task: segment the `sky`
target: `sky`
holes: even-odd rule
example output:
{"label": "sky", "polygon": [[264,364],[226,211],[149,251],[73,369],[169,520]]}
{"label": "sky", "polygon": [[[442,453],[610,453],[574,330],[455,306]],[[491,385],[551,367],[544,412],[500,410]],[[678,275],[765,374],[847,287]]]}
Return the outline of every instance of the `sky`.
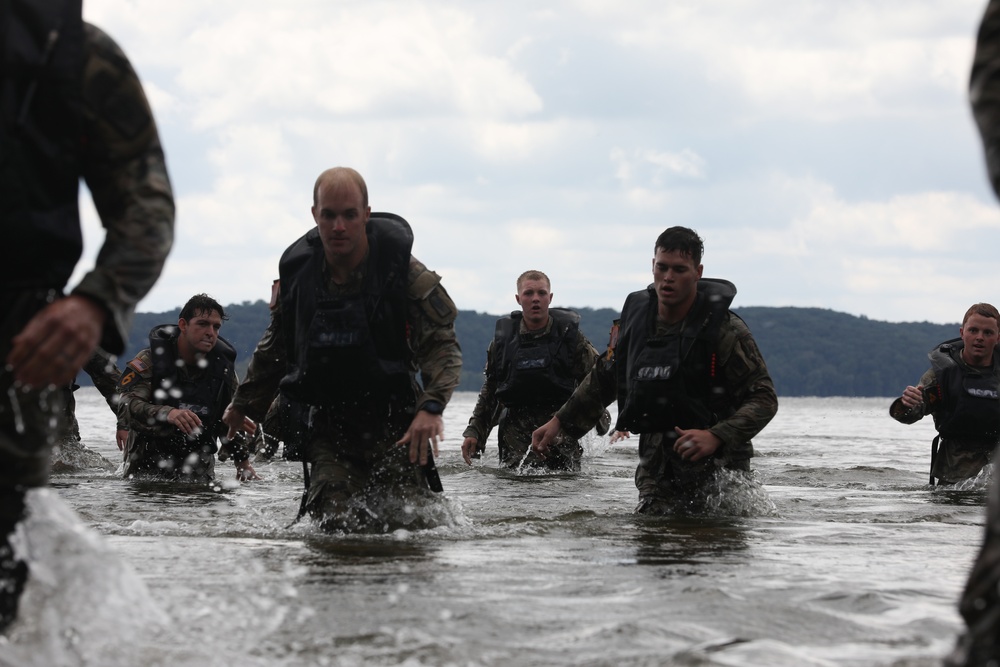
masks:
{"label": "sky", "polygon": [[[987,181],[980,142],[968,107],[967,88],[976,32],[986,0],[578,0],[574,1],[302,0],[85,0],[84,17],[107,31],[124,48],[145,86],[164,144],[177,204],[175,244],[159,282],[137,308],[144,313],[176,309],[194,293],[207,292],[224,304],[268,299],[281,252],[314,224],[310,211],[314,178],[329,166],[353,166],[367,179],[372,209],[403,215],[415,230],[414,255],[437,273],[460,309],[499,314],[515,309],[515,277],[534,268],[550,275],[555,306],[620,308],[627,294],[650,283],[654,240],[669,225],[693,227],[705,240],[704,276],[731,279],[739,290],[733,305],[820,307],[886,321],[958,322],[970,303],[999,301],[1000,207]],[[85,254],[76,278],[94,261],[104,235],[84,187]]]}

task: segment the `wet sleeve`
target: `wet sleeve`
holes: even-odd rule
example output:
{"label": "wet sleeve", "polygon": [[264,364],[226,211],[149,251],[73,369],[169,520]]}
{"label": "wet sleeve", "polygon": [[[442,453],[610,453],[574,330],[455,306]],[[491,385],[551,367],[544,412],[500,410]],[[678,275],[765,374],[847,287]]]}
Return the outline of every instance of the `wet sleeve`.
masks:
{"label": "wet sleeve", "polygon": [[[619,337],[619,321],[615,320],[612,326],[607,349],[604,354],[598,355],[572,395],[556,414],[560,421],[561,428],[572,437],[580,438],[597,425],[604,413],[605,408],[617,399],[617,383],[616,360],[619,350],[627,349],[627,340]],[[586,346],[592,347],[588,341]]]}
{"label": "wet sleeve", "polygon": [[88,360],[83,369],[91,378],[95,386],[104,398],[113,412],[117,413],[119,402],[118,388],[121,372],[117,367],[113,358],[101,348],[97,348]]}
{"label": "wet sleeve", "polygon": [[417,401],[418,408],[428,401],[436,401],[446,406],[460,380],[462,357],[454,326],[457,308],[441,284],[440,277],[414,258],[411,258],[409,277],[409,314],[411,327],[410,342],[421,377],[423,390]]}
{"label": "wet sleeve", "polygon": [[139,80],[121,49],[104,32],[87,24],[83,98],[84,102],[83,118],[84,136],[83,175],[107,236],[93,268],[71,292],[93,299],[107,309],[109,316],[100,346],[113,354],[123,350],[136,304],[151,288],[160,274],[173,240],[174,202],[163,153],[153,116]]}
{"label": "wet sleeve", "polygon": [[748,442],[768,424],[777,412],[778,403],[775,389],[763,358],[748,328],[739,318],[731,316],[720,335],[719,354],[719,366],[728,394],[732,399],[735,410],[728,418],[722,420],[709,430],[721,440],[724,445],[737,445]]}
{"label": "wet sleeve", "polygon": [[494,349],[494,344],[492,340],[488,348],[484,382],[468,425],[463,433],[463,437],[475,437],[481,445],[485,444],[493,428],[497,424],[501,407],[496,397],[496,387]]}
{"label": "wet sleeve", "polygon": [[[901,397],[897,397],[890,406],[890,416],[894,419],[905,424],[910,424],[915,423],[933,411],[927,403],[909,408],[904,405]],[[931,387],[937,385],[936,374],[933,369],[930,369],[923,374],[918,382],[917,386],[922,387]]]}
{"label": "wet sleeve", "polygon": [[119,421],[126,420],[129,430],[154,435],[172,435],[176,430],[167,420],[167,416],[173,408],[168,405],[160,405],[155,403],[152,386],[152,371],[148,349],[142,351],[124,367],[119,381],[118,390],[121,397],[119,408]]}
{"label": "wet sleeve", "polygon": [[246,377],[236,390],[232,402],[235,407],[255,422],[259,423],[266,415],[269,407],[278,391],[280,381],[287,372],[287,361],[284,337],[283,317],[279,303],[271,311],[271,318],[268,326],[257,345],[249,363]]}
{"label": "wet sleeve", "polygon": [[226,388],[221,394],[217,410],[219,410],[220,420],[216,426],[216,436],[221,444],[218,451],[219,460],[225,462],[230,458],[239,463],[249,458],[249,451],[247,438],[240,432],[231,440],[227,439],[228,431],[228,426],[221,421],[221,415],[231,401],[240,383],[237,373],[234,371],[230,377],[230,382]]}

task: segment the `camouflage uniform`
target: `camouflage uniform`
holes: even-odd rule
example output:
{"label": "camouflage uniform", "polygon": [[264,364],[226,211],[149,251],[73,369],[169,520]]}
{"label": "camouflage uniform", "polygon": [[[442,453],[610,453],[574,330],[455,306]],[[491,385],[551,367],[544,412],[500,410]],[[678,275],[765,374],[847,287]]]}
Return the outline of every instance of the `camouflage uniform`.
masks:
{"label": "camouflage uniform", "polygon": [[[161,271],[173,239],[174,203],[164,158],[153,117],[139,80],[122,51],[106,34],[91,25],[83,25],[82,119],[79,166],[107,235],[94,267],[71,292],[93,299],[107,310],[108,316],[100,345],[112,353],[122,352],[136,304],[149,291]],[[0,373],[0,454],[0,533],[7,535],[23,514],[23,488],[42,486],[47,482],[52,444],[65,432],[63,397],[60,391],[40,390],[25,391],[12,387],[12,373]],[[0,283],[0,358],[5,358],[11,349],[11,340],[38,311],[59,296],[65,284],[25,284],[15,279],[12,284]],[[16,249],[32,262],[47,263],[46,248],[20,247]],[[0,547],[0,569],[22,568],[9,564],[9,547]],[[0,613],[6,621],[14,614],[4,594]]]}
{"label": "camouflage uniform", "polygon": [[[52,472],[63,473],[85,468],[101,468],[111,471],[117,467],[98,453],[88,448],[83,444],[76,415],[75,391],[80,387],[74,383],[64,389],[65,406],[65,417],[68,424],[65,436],[52,451]],[[117,386],[121,373],[112,357],[98,347],[82,369],[91,377],[95,386],[105,399],[112,411],[117,415],[119,400]],[[127,428],[119,418],[117,428],[122,431]]]}
{"label": "camouflage uniform", "polygon": [[[122,351],[137,301],[147,293],[160,273],[172,243],[174,205],[164,159],[153,118],[138,79],[121,50],[107,35],[89,24],[85,26],[84,113],[85,150],[82,171],[107,235],[94,269],[85,275],[71,293],[91,297],[110,311],[101,346],[112,352]],[[15,411],[6,403],[0,405],[0,487],[45,485],[52,437],[50,425],[52,416],[62,413],[62,398],[40,401],[39,392],[17,392],[19,407]],[[62,286],[40,286],[36,291],[0,289],[5,314],[0,337],[0,357],[7,356],[11,339],[33,315],[55,297]],[[0,395],[12,396],[10,374],[1,374]],[[16,411],[22,415],[25,431],[19,434],[14,427]]]}
{"label": "camouflage uniform", "polygon": [[[720,468],[749,472],[749,458],[753,453],[750,441],[775,415],[778,407],[776,393],[764,361],[749,330],[739,317],[728,312],[719,330],[716,344],[717,370],[734,412],[708,428],[722,443],[714,455],[696,462],[685,461],[672,449],[676,435],[673,431],[641,433],[639,441],[640,460],[635,473],[635,483],[639,492],[638,513],[661,513],[676,505],[677,501],[686,502],[694,497],[710,483]],[[573,395],[557,413],[562,428],[572,435],[582,434],[596,423],[604,407],[618,398],[618,363],[624,363],[628,356],[627,345],[613,338],[608,350],[598,361]],[[669,327],[658,321],[656,334],[660,336],[673,333],[682,323]],[[707,401],[707,396],[696,397]]]}
{"label": "camouflage uniform", "polygon": [[[129,435],[123,455],[124,476],[148,475],[189,478],[198,481],[207,481],[214,478],[215,440],[227,435],[228,428],[220,421],[215,422],[211,450],[207,444],[186,436],[167,420],[168,415],[175,407],[158,402],[153,389],[153,364],[150,349],[146,348],[125,366],[118,388],[121,398],[118,410],[119,422],[127,424]],[[184,364],[178,366],[178,384],[185,380],[198,385],[207,382],[210,369]],[[234,371],[217,398],[213,413],[220,419],[240,381]],[[248,456],[240,441],[235,446],[237,460],[244,460]],[[234,453],[225,444],[219,455],[220,460],[225,460]],[[188,457],[197,456],[197,462]]]}
{"label": "camouflage uniform", "polygon": [[[990,462],[997,444],[997,435],[982,434],[982,439],[972,440],[940,437],[935,439],[930,475],[941,484],[953,484],[963,480],[976,477],[985,465]],[[928,414],[934,414],[940,417],[944,411],[942,402],[931,400],[909,409],[903,404],[902,398],[898,398],[890,405],[890,416],[903,424],[914,424]],[[921,376],[918,385],[925,388],[939,386],[938,373],[932,367]],[[991,370],[983,375],[993,378],[993,388],[996,392],[1000,380],[1000,357],[995,352]],[[979,370],[969,366],[958,355],[956,361],[960,372],[980,375]],[[988,402],[992,405],[996,400]]]}
{"label": "camouflage uniform", "polygon": [[[483,451],[490,433],[496,424],[500,425],[499,441],[500,459],[502,464],[509,467],[517,467],[522,463],[533,466],[542,466],[554,469],[579,470],[582,451],[578,439],[563,434],[550,447],[545,459],[530,449],[532,432],[551,418],[559,405],[525,405],[506,407],[496,398],[498,368],[494,340],[488,346],[484,382],[468,426],[462,436],[477,438],[479,451]],[[573,355],[572,376],[578,384],[589,372],[598,354],[587,338],[579,330]],[[529,331],[522,318],[519,327],[519,335],[523,337],[542,338],[549,336],[555,321],[551,316],[545,328],[536,332]]]}
{"label": "camouflage uniform", "polygon": [[[952,666],[977,667],[1000,664],[1000,478],[994,474],[989,494],[984,540],[979,554],[970,574],[958,608],[968,628],[955,651],[945,663]],[[970,96],[974,115],[983,140],[989,176],[995,192],[1000,196],[1000,0],[989,0],[979,31],[970,84]]]}
{"label": "camouflage uniform", "polygon": [[[395,444],[408,428],[414,413],[397,406],[356,404],[348,408],[312,408],[304,460],[312,464],[306,507],[311,515],[326,520],[325,528],[363,528],[366,520],[351,500],[384,495],[386,490],[423,489],[427,487],[424,471],[409,462],[407,449]],[[408,277],[408,318],[409,346],[413,353],[414,373],[419,367],[423,388],[417,390],[416,407],[431,401],[446,405],[460,379],[461,353],[454,330],[454,320],[457,310],[435,274],[411,256]],[[263,419],[287,370],[284,317],[280,303],[272,310],[270,323],[257,346],[248,368],[246,378],[237,390],[233,400],[234,407],[257,422]],[[344,285],[338,285],[327,275],[325,289],[330,296],[347,296],[359,293],[368,265],[367,257]]]}

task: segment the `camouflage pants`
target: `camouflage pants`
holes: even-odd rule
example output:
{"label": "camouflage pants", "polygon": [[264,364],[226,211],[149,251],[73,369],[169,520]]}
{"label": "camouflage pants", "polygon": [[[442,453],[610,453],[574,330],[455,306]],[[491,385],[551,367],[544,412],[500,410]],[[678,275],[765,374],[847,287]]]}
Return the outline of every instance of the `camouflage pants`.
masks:
{"label": "camouflage pants", "polygon": [[953,484],[976,477],[986,464],[990,463],[995,444],[991,443],[972,443],[947,441],[942,438],[932,464],[931,475],[938,480],[938,484]]}
{"label": "camouflage pants", "polygon": [[15,619],[20,596],[28,576],[28,564],[16,559],[10,540],[11,535],[25,514],[24,495],[27,488],[44,486],[48,480],[52,446],[65,435],[64,391],[47,389],[26,391],[14,384],[12,374],[3,369],[2,362],[10,351],[12,339],[46,302],[41,294],[28,291],[0,291],[0,312],[4,318],[0,324],[0,633]]}
{"label": "camouflage pants", "polygon": [[640,434],[639,453],[640,460],[635,473],[635,483],[639,493],[639,502],[636,513],[655,514],[669,513],[681,507],[697,509],[697,505],[722,468],[750,472],[749,459],[744,459],[728,462],[712,457],[695,462],[686,461],[672,449],[677,435],[673,431],[665,433]]}
{"label": "camouflage pants", "polygon": [[12,339],[46,302],[39,293],[8,293],[0,290],[0,311],[4,318],[0,326],[0,488],[44,486],[48,480],[50,456],[53,445],[64,437],[67,425],[64,411],[65,391],[57,389],[25,391],[14,385],[12,375],[3,368],[2,362],[9,352]]}
{"label": "camouflage pants", "polygon": [[971,571],[958,608],[968,628],[955,652],[945,663],[950,666],[975,667],[990,665],[1000,665],[1000,479],[995,475],[992,482],[987,510],[986,530],[982,547]]}
{"label": "camouflage pants", "polygon": [[328,411],[314,410],[310,418],[310,433],[305,452],[311,469],[305,509],[325,530],[355,532],[362,531],[383,532],[401,528],[420,528],[418,516],[407,512],[408,504],[434,495],[430,488],[427,469],[409,461],[409,447],[395,445],[409,425],[413,414],[403,412],[393,418],[348,419]]}
{"label": "camouflage pants", "polygon": [[213,443],[208,443],[201,440],[191,440],[180,434],[169,437],[154,437],[131,430],[123,456],[125,478],[140,477],[158,477],[168,479],[180,479],[198,482],[210,482],[214,477],[216,447]]}
{"label": "camouflage pants", "polygon": [[532,432],[551,418],[558,406],[556,408],[546,407],[537,408],[517,407],[506,408],[501,415],[499,422],[498,444],[500,463],[507,467],[516,468],[522,465],[557,470],[579,471],[581,467],[582,449],[579,441],[563,433],[550,445],[544,459],[531,449]]}

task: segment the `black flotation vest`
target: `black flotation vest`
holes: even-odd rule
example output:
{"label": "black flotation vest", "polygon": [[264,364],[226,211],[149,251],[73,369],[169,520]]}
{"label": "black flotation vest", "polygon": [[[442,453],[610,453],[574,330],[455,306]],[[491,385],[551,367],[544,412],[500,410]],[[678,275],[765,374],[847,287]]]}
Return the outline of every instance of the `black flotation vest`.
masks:
{"label": "black flotation vest", "polygon": [[499,319],[495,325],[494,346],[497,378],[496,395],[500,402],[507,406],[528,405],[562,405],[573,392],[577,383],[573,375],[574,352],[579,334],[580,317],[575,311],[559,308],[550,308],[549,315],[553,321],[550,331],[545,336],[520,335],[520,325],[524,315],[518,311],[512,312],[510,316]]}
{"label": "black flotation vest", "polygon": [[[995,352],[991,367],[979,369],[960,362],[964,343],[959,337],[942,343],[929,353],[928,357],[935,372],[937,385],[928,388],[928,400],[932,406],[934,423],[941,437],[947,440],[984,441],[995,443],[1000,433],[1000,397],[997,392],[1000,387],[1000,365]],[[932,404],[938,401],[943,402],[939,407]]]}
{"label": "black flotation vest", "polygon": [[149,336],[152,377],[153,399],[155,403],[190,410],[199,416],[203,424],[202,433],[199,440],[215,449],[216,433],[224,407],[219,400],[225,387],[229,386],[235,369],[236,350],[227,340],[220,336],[211,352],[205,355],[206,366],[204,372],[197,374],[196,380],[179,374],[177,340],[180,332],[176,325],[159,325],[151,330]]}
{"label": "black flotation vest", "polygon": [[44,287],[61,289],[69,279],[83,249],[78,208],[78,195],[82,150],[82,83],[84,43],[80,0],[5,0],[0,3],[0,48],[3,71],[0,80],[0,223],[4,242],[0,246],[0,287]]}
{"label": "black flotation vest", "polygon": [[716,373],[716,350],[719,331],[729,313],[728,309],[736,293],[736,287],[728,281],[715,279],[700,279],[696,300],[679,333],[662,336],[656,336],[658,302],[653,286],[629,295],[622,310],[618,348],[626,351],[626,359],[617,359],[619,417],[615,429],[639,433],[665,432],[675,428],[708,428],[732,413],[721,379]]}
{"label": "black flotation vest", "polygon": [[369,251],[368,263],[360,294],[343,297],[331,296],[326,289],[323,276],[324,252],[317,228],[313,228],[286,250],[280,261],[280,294],[289,371],[281,382],[281,391],[294,401],[319,406],[351,404],[365,405],[389,400],[402,401],[411,408],[416,400],[412,354],[409,346],[407,317],[409,264],[413,239],[412,231],[405,219],[390,213],[372,213],[366,228]]}

